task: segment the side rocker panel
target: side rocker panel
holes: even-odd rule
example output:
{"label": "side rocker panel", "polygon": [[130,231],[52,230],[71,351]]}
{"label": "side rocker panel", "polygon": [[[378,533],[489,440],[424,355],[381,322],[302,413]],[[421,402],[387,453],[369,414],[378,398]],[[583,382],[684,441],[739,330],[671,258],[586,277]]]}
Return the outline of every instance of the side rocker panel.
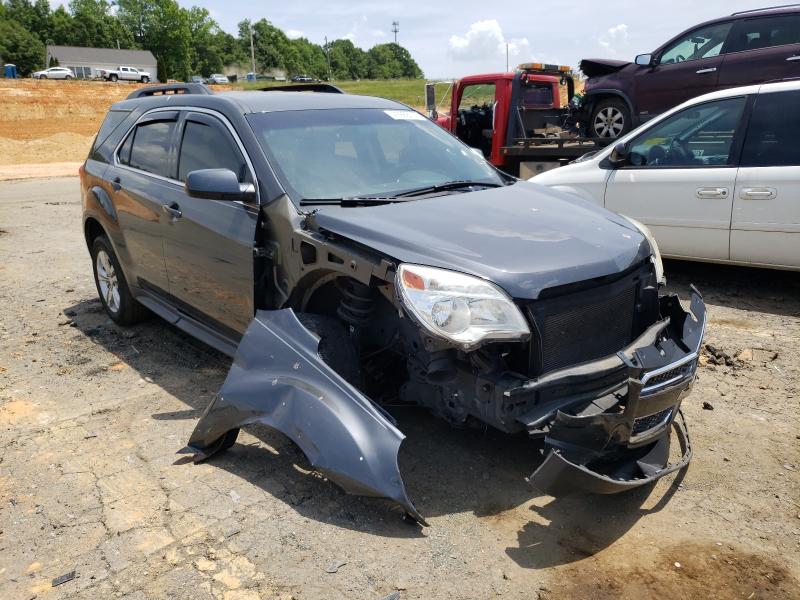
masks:
{"label": "side rocker panel", "polygon": [[399,471],[397,455],[404,436],[371,401],[343,379],[322,361],[318,353],[318,338],[300,323],[291,309],[258,312],[240,341],[233,364],[221,389],[202,415],[188,443],[202,461],[220,448],[219,440],[230,430],[252,423],[262,423],[284,433],[301,448],[313,466],[351,494],[388,498],[397,502],[419,523],[427,525],[407,496]]}

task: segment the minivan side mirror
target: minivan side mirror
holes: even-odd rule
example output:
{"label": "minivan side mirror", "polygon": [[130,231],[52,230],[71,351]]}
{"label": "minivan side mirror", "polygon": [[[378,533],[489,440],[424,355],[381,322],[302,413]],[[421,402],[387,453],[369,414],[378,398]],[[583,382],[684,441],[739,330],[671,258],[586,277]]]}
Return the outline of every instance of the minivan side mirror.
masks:
{"label": "minivan side mirror", "polygon": [[236,174],[231,169],[202,169],[188,173],[185,182],[185,189],[188,196],[201,199],[239,201],[251,200],[256,197],[255,186],[251,183],[240,183]]}
{"label": "minivan side mirror", "polygon": [[611,165],[615,167],[619,167],[624,165],[627,163],[628,155],[628,149],[625,143],[618,143],[614,148],[608,157],[608,160]]}
{"label": "minivan side mirror", "polygon": [[653,55],[649,53],[645,54],[640,54],[635,57],[635,64],[642,66],[652,66],[654,63],[653,59]]}

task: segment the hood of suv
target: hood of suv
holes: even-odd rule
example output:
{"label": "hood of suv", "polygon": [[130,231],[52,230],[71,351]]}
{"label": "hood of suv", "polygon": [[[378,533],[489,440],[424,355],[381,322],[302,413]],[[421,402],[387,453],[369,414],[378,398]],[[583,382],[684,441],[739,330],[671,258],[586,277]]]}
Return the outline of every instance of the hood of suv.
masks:
{"label": "hood of suv", "polygon": [[493,281],[515,298],[535,299],[543,289],[619,273],[648,257],[650,253],[649,243],[635,228],[619,216],[573,196],[527,182],[519,182],[510,186],[374,206],[354,207],[325,206],[309,217],[310,224],[349,239],[401,261],[450,269],[475,275]]}
{"label": "hood of suv", "polygon": [[583,59],[580,63],[579,67],[587,78],[596,77],[610,74],[618,71],[628,65],[633,64],[629,62],[609,59]]}

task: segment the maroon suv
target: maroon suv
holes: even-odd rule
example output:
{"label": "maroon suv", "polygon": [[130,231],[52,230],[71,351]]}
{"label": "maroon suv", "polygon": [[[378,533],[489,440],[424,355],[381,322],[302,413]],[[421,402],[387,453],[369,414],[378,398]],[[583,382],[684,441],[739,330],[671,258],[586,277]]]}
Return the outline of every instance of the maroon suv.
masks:
{"label": "maroon suv", "polygon": [[791,78],[800,77],[800,7],[794,5],[733,13],[729,16],[709,21],[683,32],[651,53],[638,55],[633,63],[621,61],[600,59],[584,59],[579,66],[588,78],[585,89],[585,105],[588,116],[588,134],[593,137],[618,137],[639,124],[693,97],[720,89]]}

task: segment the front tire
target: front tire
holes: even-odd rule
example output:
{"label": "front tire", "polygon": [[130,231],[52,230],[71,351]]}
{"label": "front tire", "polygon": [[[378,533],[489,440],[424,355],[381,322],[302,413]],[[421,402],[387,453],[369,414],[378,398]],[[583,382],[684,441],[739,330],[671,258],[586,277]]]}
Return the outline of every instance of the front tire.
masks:
{"label": "front tire", "polygon": [[150,78],[145,76],[141,78],[141,83],[146,84],[150,82]]}
{"label": "front tire", "polygon": [[72,76],[71,75],[67,75],[66,74],[65,79],[68,80],[72,79]]}
{"label": "front tire", "polygon": [[49,78],[45,75],[40,75],[39,77],[40,81],[42,79],[46,79]]}
{"label": "front tire", "polygon": [[632,129],[632,123],[631,114],[627,106],[621,99],[615,98],[608,98],[598,102],[591,115],[589,123],[589,132],[592,137],[607,138],[616,138],[623,135]]}
{"label": "front tire", "polygon": [[146,308],[137,301],[131,293],[118,260],[108,239],[105,235],[96,237],[92,245],[92,254],[94,276],[98,294],[106,312],[113,321],[120,325],[131,325],[146,319],[149,314]]}
{"label": "front tire", "polygon": [[109,76],[109,81],[113,82],[117,82],[118,78],[118,76],[114,74],[113,74]]}

